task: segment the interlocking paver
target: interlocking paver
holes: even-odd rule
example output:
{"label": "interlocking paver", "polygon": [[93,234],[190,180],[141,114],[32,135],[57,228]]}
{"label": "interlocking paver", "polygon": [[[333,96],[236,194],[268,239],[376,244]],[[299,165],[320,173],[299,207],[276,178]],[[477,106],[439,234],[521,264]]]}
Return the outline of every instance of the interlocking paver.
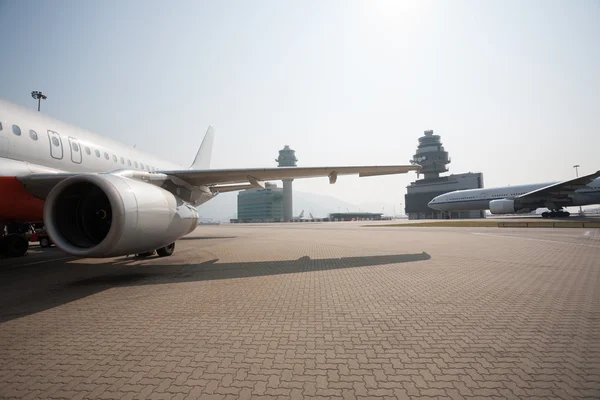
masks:
{"label": "interlocking paver", "polygon": [[577,237],[577,230],[541,230],[422,228],[361,228],[355,224],[311,225],[218,226],[198,229],[191,237],[179,242],[176,254],[166,259],[69,260],[0,270],[0,398],[145,398],[149,399],[304,398],[561,398],[600,398],[600,245]]}

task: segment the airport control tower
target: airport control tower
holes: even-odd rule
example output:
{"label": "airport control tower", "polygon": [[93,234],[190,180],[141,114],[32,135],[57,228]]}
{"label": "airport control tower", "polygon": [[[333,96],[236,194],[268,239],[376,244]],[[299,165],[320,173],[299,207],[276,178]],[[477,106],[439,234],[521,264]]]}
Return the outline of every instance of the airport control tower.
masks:
{"label": "airport control tower", "polygon": [[[292,188],[292,184],[293,180],[283,180],[283,213],[284,221],[287,222],[291,221],[293,218],[293,207]],[[279,151],[279,157],[274,161],[278,161],[278,167],[296,167],[297,159],[295,155],[295,151],[286,144],[283,149]]]}
{"label": "airport control tower", "polygon": [[470,218],[483,218],[485,214],[481,211],[458,211],[447,213],[434,210],[428,207],[429,201],[438,195],[457,190],[483,188],[483,175],[479,173],[464,173],[440,176],[448,171],[448,165],[451,161],[448,152],[444,149],[439,135],[435,135],[433,130],[426,130],[418,140],[418,146],[415,154],[410,162],[421,166],[419,173],[425,176],[409,184],[405,198],[405,211],[410,219]]}
{"label": "airport control tower", "polygon": [[416,153],[411,161],[411,164],[417,164],[422,167],[419,173],[424,175],[425,180],[439,178],[440,173],[448,172],[447,164],[448,164],[452,161],[442,145],[439,135],[434,135],[433,130],[426,130],[423,136],[418,139],[419,143]]}

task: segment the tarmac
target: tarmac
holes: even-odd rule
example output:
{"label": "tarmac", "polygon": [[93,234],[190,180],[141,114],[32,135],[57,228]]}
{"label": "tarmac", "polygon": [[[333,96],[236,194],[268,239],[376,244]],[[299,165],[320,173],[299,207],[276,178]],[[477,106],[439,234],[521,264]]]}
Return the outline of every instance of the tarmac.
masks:
{"label": "tarmac", "polygon": [[55,249],[32,248],[25,258],[0,260],[0,398],[134,399],[353,398],[427,398],[600,399],[600,229],[448,227],[364,227],[365,222],[244,225],[204,225],[178,242],[174,256],[163,258],[75,259]]}

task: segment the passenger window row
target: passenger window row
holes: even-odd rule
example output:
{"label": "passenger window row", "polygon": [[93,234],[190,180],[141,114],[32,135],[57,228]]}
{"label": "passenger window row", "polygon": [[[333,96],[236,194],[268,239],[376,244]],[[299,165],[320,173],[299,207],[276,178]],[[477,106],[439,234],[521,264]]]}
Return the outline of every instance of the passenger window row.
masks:
{"label": "passenger window row", "polygon": [[[152,172],[158,171],[158,169],[154,167],[149,165],[145,165],[136,161],[132,162],[131,160],[127,159],[127,166]],[[12,131],[14,135],[19,136],[22,134],[21,129],[18,125],[12,125]],[[117,156],[113,154],[112,159],[115,163],[119,162],[123,165],[125,165],[125,159],[122,157],[118,158]],[[29,136],[32,140],[36,141],[38,140],[38,136],[37,132],[33,130],[29,130]],[[51,139],[51,143],[56,147],[61,146],[59,141],[54,135]],[[72,141],[71,146],[74,152],[79,152],[80,149],[77,143],[73,142]],[[90,147],[85,146],[85,152],[88,156],[92,154]],[[101,158],[101,152],[97,149],[93,151],[97,158]],[[107,161],[111,158],[107,152],[104,152],[104,157]],[[0,130],[2,130],[2,124],[0,121]]]}
{"label": "passenger window row", "polygon": [[469,197],[465,197],[452,199],[455,200],[463,200],[474,199],[475,197],[476,196],[473,196]]}
{"label": "passenger window row", "polygon": [[[136,168],[146,170],[150,172],[155,172],[159,170],[155,167],[148,165],[144,166],[143,162],[138,164],[137,160],[132,162],[130,159],[125,160],[124,157],[119,157],[116,155],[112,154],[112,156],[105,152],[104,151],[103,155],[106,161],[111,159],[115,163],[119,163],[123,165],[126,165],[125,161],[127,161],[127,166]],[[98,159],[101,157],[101,152],[98,150],[94,150],[94,153]],[[91,155],[91,149],[86,146],[85,149],[86,154]]]}

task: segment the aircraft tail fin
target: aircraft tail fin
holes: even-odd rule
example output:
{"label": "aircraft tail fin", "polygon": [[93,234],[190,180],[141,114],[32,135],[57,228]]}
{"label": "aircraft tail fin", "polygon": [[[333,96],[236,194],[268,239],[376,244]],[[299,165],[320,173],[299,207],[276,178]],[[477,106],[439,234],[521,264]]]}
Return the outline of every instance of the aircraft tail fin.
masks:
{"label": "aircraft tail fin", "polygon": [[214,128],[210,125],[207,130],[203,140],[192,164],[189,169],[192,170],[202,170],[210,168],[210,164],[213,144],[214,138]]}

